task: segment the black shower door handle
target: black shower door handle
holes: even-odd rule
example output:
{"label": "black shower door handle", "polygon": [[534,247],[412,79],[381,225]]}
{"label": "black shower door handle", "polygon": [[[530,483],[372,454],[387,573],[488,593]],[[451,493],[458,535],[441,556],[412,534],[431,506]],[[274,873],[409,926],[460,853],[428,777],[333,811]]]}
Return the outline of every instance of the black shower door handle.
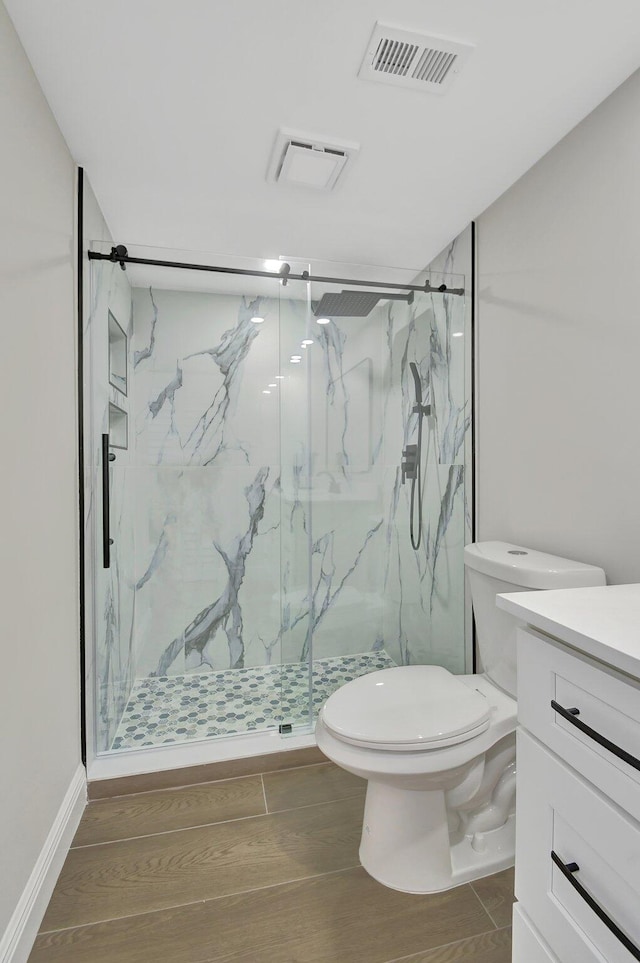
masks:
{"label": "black shower door handle", "polygon": [[594,741],[606,749],[618,758],[637,770],[640,771],[640,760],[608,739],[600,733],[583,722],[578,718],[580,710],[574,707],[568,709],[562,706],[554,700],[551,700],[551,707],[566,720],[585,734]]}
{"label": "black shower door handle", "polygon": [[551,851],[551,859],[580,896],[610,931],[629,952],[635,959],[640,961],[640,949],[632,942],[575,877],[574,874],[580,870],[577,863],[573,862],[565,864],[555,852]]}
{"label": "black shower door handle", "polygon": [[110,568],[110,502],[109,463],[110,459],[109,448],[109,433],[102,433],[102,523],[103,545],[103,568]]}

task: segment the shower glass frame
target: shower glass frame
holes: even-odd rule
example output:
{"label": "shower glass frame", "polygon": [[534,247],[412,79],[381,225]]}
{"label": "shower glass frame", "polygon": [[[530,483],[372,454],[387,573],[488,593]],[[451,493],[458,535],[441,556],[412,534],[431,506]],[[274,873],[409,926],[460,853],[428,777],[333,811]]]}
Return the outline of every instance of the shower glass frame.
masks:
{"label": "shower glass frame", "polygon": [[[249,732],[310,734],[319,704],[336,686],[365,671],[428,659],[462,672],[467,669],[464,623],[442,633],[440,643],[418,649],[410,640],[424,633],[424,619],[435,602],[433,585],[427,599],[421,590],[429,576],[429,559],[408,555],[408,517],[398,479],[401,450],[415,432],[406,364],[414,357],[420,364],[426,404],[433,395],[437,411],[447,412],[446,430],[431,433],[441,456],[446,450],[455,407],[469,420],[469,361],[462,362],[463,392],[440,376],[452,356],[454,327],[469,335],[465,298],[436,294],[416,294],[413,305],[382,299],[368,317],[336,319],[321,327],[312,312],[322,294],[337,287],[313,282],[245,279],[228,286],[235,301],[229,321],[214,322],[198,341],[189,342],[188,324],[200,325],[215,298],[228,296],[191,282],[181,288],[151,268],[148,275],[104,261],[91,261],[90,312],[86,327],[90,445],[86,477],[94,497],[90,525],[94,648],[87,661],[95,686],[88,701],[94,756],[114,756],[137,751],[135,742],[116,744],[141,664],[148,691],[166,681],[168,697],[177,676],[198,675],[195,648],[187,649],[189,629],[223,593],[214,586],[254,511],[259,515],[242,578],[232,591],[251,603],[240,613],[240,629],[252,637],[242,641],[242,669],[263,666],[275,693],[271,715]],[[246,453],[222,467],[181,459],[184,452],[174,445],[177,461],[157,459],[158,450],[174,444],[171,431],[187,439],[189,407],[197,414],[197,380],[222,371],[216,351],[230,330],[238,332],[241,357],[234,381],[224,382],[240,425],[262,418],[250,444],[270,446],[270,460]],[[102,569],[101,480],[103,476],[97,441],[108,425],[109,404],[123,408],[129,416],[129,448],[108,465],[113,567]],[[105,341],[101,327],[111,309],[126,325],[129,360],[127,396],[109,383]],[[292,272],[388,278],[390,269],[289,260]],[[211,572],[195,589],[180,582],[189,532],[202,529],[201,553],[190,569]],[[183,513],[203,509],[207,519],[216,509],[216,484],[231,493],[227,514],[214,532]],[[471,531],[463,480],[458,496],[457,535],[441,552],[460,552]],[[152,651],[158,625],[167,633],[162,648],[184,646],[184,673]],[[464,286],[464,276],[395,271],[399,283],[445,282],[450,286]],[[138,745],[141,750],[238,738],[244,733],[208,732],[200,737]],[[437,463],[430,476],[441,484],[440,505],[451,480],[450,464]],[[249,316],[262,296],[271,325],[253,325]],[[203,261],[262,269],[262,261],[209,257]],[[204,672],[226,671],[205,646]],[[180,253],[146,249],[130,253],[183,259]],[[155,431],[165,418],[164,440],[143,438],[149,425]],[[273,342],[262,361],[258,350],[268,329]],[[239,637],[231,610],[223,633]],[[173,594],[186,615],[169,612]],[[140,519],[140,504],[147,497],[148,518]],[[250,569],[259,555],[264,577]],[[162,342],[174,326],[172,348]],[[134,283],[128,312],[126,284]],[[463,611],[464,587],[454,603]],[[168,580],[152,584],[163,568]],[[244,519],[235,533],[226,524]],[[110,244],[92,245],[106,254]],[[264,494],[260,473],[267,468]]]}

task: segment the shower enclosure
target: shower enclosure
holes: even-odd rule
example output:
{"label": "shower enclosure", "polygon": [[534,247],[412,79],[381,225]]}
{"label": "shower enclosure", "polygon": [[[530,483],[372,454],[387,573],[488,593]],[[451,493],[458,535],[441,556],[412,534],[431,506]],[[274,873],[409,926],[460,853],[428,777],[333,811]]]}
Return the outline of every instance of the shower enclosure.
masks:
{"label": "shower enclosure", "polygon": [[[470,388],[471,242],[469,230],[426,272],[287,260],[292,275],[358,278],[364,282],[446,286],[465,293],[415,292],[412,297],[376,298],[356,316],[322,315],[341,285],[292,279],[283,285],[276,262],[265,277],[193,271],[103,260],[90,261],[90,309],[85,328],[87,491],[91,504],[87,529],[92,619],[87,634],[89,756],[105,775],[110,760],[157,759],[165,749],[176,766],[180,748],[201,761],[311,744],[316,710],[336,687],[365,672],[397,664],[436,663],[459,673],[471,667],[462,549],[471,536],[469,469],[471,408]],[[414,551],[410,537],[410,484],[402,486],[402,451],[417,438],[418,418],[411,364],[415,364],[424,403],[432,407],[422,426],[423,521],[420,548]],[[262,263],[129,248],[130,256],[266,271]],[[95,241],[92,250],[108,254],[112,245]],[[348,290],[369,292],[366,283]]]}

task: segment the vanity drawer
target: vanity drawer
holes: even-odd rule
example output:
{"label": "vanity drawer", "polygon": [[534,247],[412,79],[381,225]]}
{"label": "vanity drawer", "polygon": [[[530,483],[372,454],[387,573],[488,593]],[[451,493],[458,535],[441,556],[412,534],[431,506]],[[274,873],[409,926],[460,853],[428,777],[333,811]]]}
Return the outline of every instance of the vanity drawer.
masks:
{"label": "vanity drawer", "polygon": [[640,682],[620,674],[532,630],[519,629],[518,634],[518,719],[522,725],[635,818],[640,820]]}
{"label": "vanity drawer", "polygon": [[561,963],[543,941],[532,925],[522,908],[519,904],[515,904],[513,914],[512,945],[512,963]]}
{"label": "vanity drawer", "polygon": [[629,963],[640,958],[640,826],[527,733],[518,730],[518,771],[516,873],[516,895],[523,909],[543,938],[563,963]]}

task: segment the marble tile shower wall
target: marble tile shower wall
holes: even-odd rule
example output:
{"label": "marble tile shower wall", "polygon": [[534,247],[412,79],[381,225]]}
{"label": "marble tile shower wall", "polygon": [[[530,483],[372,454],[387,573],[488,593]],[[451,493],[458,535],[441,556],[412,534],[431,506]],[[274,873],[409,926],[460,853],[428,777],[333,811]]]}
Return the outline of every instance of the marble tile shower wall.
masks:
{"label": "marble tile shower wall", "polygon": [[[440,295],[419,297],[411,307],[399,301],[380,306],[368,317],[308,328],[303,290],[287,298],[246,298],[149,289],[134,290],[134,381],[136,449],[136,675],[172,675],[339,656],[384,648],[397,663],[436,661],[461,671],[464,658],[464,635],[462,547],[465,539],[464,444],[470,406],[465,396],[464,339],[451,338],[454,328],[464,331],[465,301]],[[402,449],[417,433],[408,361],[418,361],[426,393],[431,392],[437,416],[424,428],[428,451],[423,549],[416,555],[408,539],[409,486],[401,487],[399,465]],[[296,350],[305,356],[296,367],[287,360]],[[308,333],[315,343],[302,350],[299,343]],[[445,263],[449,272],[457,267],[454,252]],[[262,391],[282,372],[269,396]],[[260,326],[249,320],[257,313],[266,319]]]}
{"label": "marble tile shower wall", "polygon": [[[271,661],[280,623],[279,407],[277,395],[261,394],[279,371],[278,299],[275,285],[273,298],[245,299],[241,297],[148,289],[134,290],[135,342],[133,354],[136,451],[136,663],[138,676],[179,674],[265,664]],[[265,317],[263,325],[250,322],[254,315]]]}

